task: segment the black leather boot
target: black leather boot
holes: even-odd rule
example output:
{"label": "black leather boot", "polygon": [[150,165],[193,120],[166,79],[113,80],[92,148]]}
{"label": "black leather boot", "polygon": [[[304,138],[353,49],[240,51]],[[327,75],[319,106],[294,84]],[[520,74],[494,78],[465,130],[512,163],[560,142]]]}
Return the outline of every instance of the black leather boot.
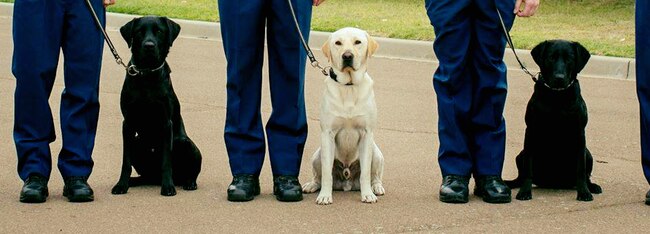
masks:
{"label": "black leather boot", "polygon": [[260,187],[258,177],[253,175],[235,175],[232,181],[227,190],[227,198],[229,201],[240,202],[249,201],[254,199],[254,197],[260,194]]}
{"label": "black leather boot", "polygon": [[24,184],[20,193],[20,202],[27,203],[41,203],[45,202],[49,194],[47,186],[48,181],[47,178],[37,174],[31,174],[26,180]]}
{"label": "black leather boot", "polygon": [[302,192],[302,188],[296,176],[278,176],[274,178],[274,194],[277,200],[287,202],[291,202],[300,201],[303,199]]}
{"label": "black leather boot", "polygon": [[469,191],[468,187],[469,181],[469,176],[449,175],[445,175],[443,179],[440,189],[440,193],[439,197],[440,201],[447,203],[467,203]]}
{"label": "black leather boot", "polygon": [[87,182],[87,177],[68,177],[64,179],[65,186],[64,184],[63,196],[67,197],[70,202],[89,202],[94,200],[93,190],[92,189]]}
{"label": "black leather boot", "polygon": [[475,195],[483,198],[483,201],[490,203],[507,203],[511,202],[511,191],[509,187],[503,181],[500,176],[480,176],[475,179],[476,185],[474,192]]}

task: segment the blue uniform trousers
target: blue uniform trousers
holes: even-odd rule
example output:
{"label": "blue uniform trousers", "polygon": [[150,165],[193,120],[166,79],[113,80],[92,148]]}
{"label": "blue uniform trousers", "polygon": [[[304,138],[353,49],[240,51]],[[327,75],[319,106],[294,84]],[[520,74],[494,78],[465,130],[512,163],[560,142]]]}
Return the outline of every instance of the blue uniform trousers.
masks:
{"label": "blue uniform trousers", "polygon": [[506,40],[496,11],[497,7],[503,16],[506,27],[511,29],[514,19],[514,0],[425,0],[427,13],[435,31],[436,37],[433,48],[440,63],[433,77],[433,84],[437,97],[439,120],[438,124],[440,145],[438,161],[443,175],[481,176],[488,175],[501,175],[505,150],[505,123],[503,113],[507,90],[506,73],[507,69],[503,61]]}
{"label": "blue uniform trousers", "polygon": [[650,14],[650,3],[645,0],[636,0],[636,72],[637,92],[640,105],[641,146],[642,164],[643,169],[646,179],[650,184],[650,69],[648,66],[650,63],[650,18],[647,14]]}
{"label": "blue uniform trousers", "polygon": [[[268,47],[269,69],[269,83],[271,95],[272,113],[266,125],[266,132],[273,175],[298,175],[307,134],[307,126],[304,99],[304,79],[306,54],[303,48],[286,0],[248,0],[244,1],[218,0],[224,49],[227,61],[227,110],[224,136],[232,174],[246,174],[259,175],[263,164],[266,146],[260,111],[265,30]],[[312,4],[312,0],[291,0],[303,34],[307,41],[309,35]]]}
{"label": "blue uniform trousers", "polygon": [[[65,87],[61,97],[60,112],[60,119],[63,143],[58,159],[58,167],[63,177],[76,176],[90,176],[93,164],[91,156],[93,150],[98,119],[99,107],[98,97],[99,81],[103,48],[103,38],[83,0],[17,0],[14,5],[13,22],[13,35],[14,47],[12,71],[16,79],[14,137],[18,158],[18,174],[24,181],[33,172],[49,177],[52,168],[51,155],[49,144],[56,139],[51,109],[48,102],[54,83],[60,51],[64,54],[64,77]],[[91,0],[102,22],[104,22],[105,11],[101,0]]]}

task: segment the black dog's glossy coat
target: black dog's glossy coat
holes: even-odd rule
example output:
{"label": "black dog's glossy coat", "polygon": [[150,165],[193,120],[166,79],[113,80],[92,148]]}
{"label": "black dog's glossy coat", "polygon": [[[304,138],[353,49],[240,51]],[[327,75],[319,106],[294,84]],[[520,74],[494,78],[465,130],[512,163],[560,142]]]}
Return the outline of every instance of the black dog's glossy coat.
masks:
{"label": "black dog's glossy coat", "polygon": [[[180,111],[180,105],[171,83],[170,76],[171,71],[165,60],[170,48],[180,31],[180,26],[166,17],[149,17],[135,18],[119,29],[131,49],[132,57],[129,65],[133,65],[141,73],[134,75],[127,74],[122,88],[120,104],[124,119],[123,124],[123,162],[119,181],[112,189],[112,194],[125,194],[130,186],[135,186],[144,184],[161,185],[161,195],[172,196],[176,194],[175,185],[182,185],[184,190],[193,190],[197,188],[196,180],[201,168],[201,155],[199,150],[186,134]],[[140,176],[131,178],[132,166]]]}
{"label": "black dog's glossy coat", "polygon": [[545,188],[568,189],[577,189],[577,200],[586,201],[593,200],[592,193],[602,193],[601,188],[590,180],[593,164],[593,158],[586,146],[585,129],[588,121],[587,108],[581,94],[577,75],[584,67],[590,57],[589,52],[579,43],[561,40],[553,40],[540,43],[530,52],[533,58],[540,68],[542,75],[534,87],[534,92],[527,106],[525,121],[527,125],[523,149],[516,159],[519,175],[515,180],[506,182],[511,187],[521,187],[516,197],[519,201],[532,199],[532,184]]}

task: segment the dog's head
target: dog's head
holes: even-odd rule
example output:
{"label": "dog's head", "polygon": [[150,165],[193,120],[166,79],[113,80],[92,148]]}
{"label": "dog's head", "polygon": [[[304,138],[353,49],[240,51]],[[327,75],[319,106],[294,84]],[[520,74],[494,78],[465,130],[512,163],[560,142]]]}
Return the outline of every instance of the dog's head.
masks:
{"label": "dog's head", "polygon": [[539,67],[543,78],[547,85],[552,88],[564,88],[571,84],[573,80],[577,79],[577,75],[585,66],[590,57],[589,51],[579,43],[562,40],[549,40],[541,43],[534,47],[531,53],[534,60]]}
{"label": "dog's head", "polygon": [[165,60],[174,40],[178,37],[180,30],[180,25],[165,17],[146,16],[146,17],[135,18],[120,28],[120,32],[122,36],[126,41],[132,52],[132,62],[141,68],[154,68],[161,65]]}
{"label": "dog's head", "polygon": [[[328,59],[333,69],[338,73],[347,73],[351,74],[356,72],[360,72],[365,73],[367,68],[367,61],[378,48],[378,44],[374,39],[370,37],[368,33],[360,29],[348,27],[338,30],[331,34],[327,41],[323,45],[322,50],[324,54]],[[345,83],[352,82],[351,80],[343,80],[339,83]],[[352,79],[352,75],[350,75],[350,79]]]}

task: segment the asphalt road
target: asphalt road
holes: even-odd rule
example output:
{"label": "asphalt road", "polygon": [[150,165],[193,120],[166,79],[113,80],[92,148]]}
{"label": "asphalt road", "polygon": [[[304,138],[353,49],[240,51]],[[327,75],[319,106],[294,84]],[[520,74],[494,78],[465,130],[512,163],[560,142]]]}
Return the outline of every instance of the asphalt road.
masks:
{"label": "asphalt road", "polygon": [[[500,205],[488,204],[472,195],[468,204],[455,205],[438,202],[438,189],[441,179],[436,157],[438,147],[436,105],[431,76],[437,65],[432,62],[377,57],[371,60],[370,73],[375,80],[375,90],[379,113],[379,128],[376,132],[376,140],[385,155],[384,185],[387,193],[375,204],[362,204],[359,192],[334,192],[334,205],[320,206],[315,204],[316,194],[305,195],[305,200],[297,203],[277,202],[272,194],[271,170],[267,159],[261,176],[262,194],[253,201],[245,203],[231,203],[226,200],[226,189],[231,179],[223,137],[225,110],[225,59],[220,41],[181,36],[175,43],[168,58],[176,91],[181,103],[187,131],[203,153],[203,168],[198,180],[199,190],[187,192],[180,189],[175,197],[163,197],[156,186],[131,188],[127,195],[111,195],[110,190],[119,177],[122,148],[119,97],[124,71],[115,64],[109,51],[105,50],[100,92],[101,110],[94,154],[95,166],[89,181],[95,191],[95,202],[79,204],[69,203],[62,195],[63,180],[55,166],[49,184],[50,196],[44,204],[22,204],[17,201],[22,182],[16,174],[16,154],[12,139],[14,78],[11,73],[11,18],[0,15],[0,176],[0,233],[107,232],[184,232],[252,233],[307,232],[331,233],[372,232],[489,232],[508,233],[535,232],[642,233],[650,229],[650,208],[642,203],[649,184],[643,178],[640,162],[638,107],[634,81],[580,77],[583,94],[588,106],[590,121],[587,127],[587,144],[596,159],[592,180],[603,187],[604,193],[596,196],[593,202],[575,201],[576,191],[533,189],[534,200]],[[505,114],[507,122],[507,145],[504,178],[510,179],[516,176],[514,158],[522,148],[525,126],[523,118],[526,103],[532,92],[533,83],[521,71],[511,70],[509,74],[509,91]],[[309,135],[304,154],[300,178],[303,183],[311,178],[310,156],[319,144],[318,104],[324,77],[314,69],[308,69],[306,85],[306,101],[309,120]],[[61,145],[58,111],[63,81],[60,71],[50,100],[59,138],[51,144],[53,155],[57,155]],[[126,45],[115,30],[110,34],[123,57],[129,57]],[[263,118],[267,119],[271,111],[267,86],[264,87]]]}

